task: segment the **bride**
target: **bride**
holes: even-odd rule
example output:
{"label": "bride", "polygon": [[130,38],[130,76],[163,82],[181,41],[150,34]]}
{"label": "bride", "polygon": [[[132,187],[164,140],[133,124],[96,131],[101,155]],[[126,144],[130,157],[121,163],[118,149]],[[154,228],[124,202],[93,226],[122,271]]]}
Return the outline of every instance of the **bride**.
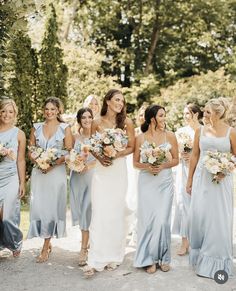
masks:
{"label": "bride", "polygon": [[106,157],[95,156],[99,162],[96,165],[92,183],[92,191],[91,195],[92,209],[92,216],[90,228],[90,249],[88,257],[88,266],[84,271],[85,276],[92,276],[97,271],[101,271],[106,267],[107,270],[114,270],[123,260],[125,252],[126,219],[125,215],[126,203],[125,198],[127,190],[127,173],[125,156],[133,152],[134,146],[134,129],[132,121],[126,117],[126,105],[125,100],[121,92],[115,89],[111,89],[107,93],[104,98],[100,117],[92,122],[92,134],[96,132],[102,132],[106,129],[119,128],[125,131],[128,138],[128,144],[125,150],[117,153],[115,159],[111,159]]}

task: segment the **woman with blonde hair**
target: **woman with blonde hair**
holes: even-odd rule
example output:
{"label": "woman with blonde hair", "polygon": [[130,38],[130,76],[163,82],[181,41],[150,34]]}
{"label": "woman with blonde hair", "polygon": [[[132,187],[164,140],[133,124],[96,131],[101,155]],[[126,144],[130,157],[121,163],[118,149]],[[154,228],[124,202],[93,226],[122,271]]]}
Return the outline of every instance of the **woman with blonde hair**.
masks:
{"label": "woman with blonde hair", "polygon": [[24,132],[14,126],[17,116],[17,107],[14,101],[10,99],[3,99],[0,103],[0,249],[7,248],[12,251],[14,257],[18,257],[21,251],[23,235],[19,228],[20,218],[20,199],[25,195],[25,156],[26,140]]}
{"label": "woman with blonde hair", "polygon": [[84,108],[88,108],[87,107],[91,109],[93,113],[93,115],[95,118],[99,116],[100,109],[99,100],[98,102],[98,97],[95,95],[89,95],[89,97],[88,95],[84,101],[83,106]]}
{"label": "woman with blonde hair", "polygon": [[231,174],[225,176],[223,173],[218,173],[216,177],[217,184],[212,181],[212,174],[208,172],[204,165],[204,158],[208,151],[214,152],[229,153],[236,155],[236,130],[229,127],[225,121],[227,114],[229,105],[226,99],[221,97],[209,100],[205,107],[204,112],[205,125],[196,130],[192,154],[190,160],[189,172],[186,190],[191,196],[191,202],[189,214],[189,240],[191,249],[190,252],[190,264],[195,267],[197,275],[205,277],[214,278],[216,271],[223,270],[231,277],[233,268],[233,243],[232,239],[233,217],[233,178]]}
{"label": "woman with blonde hair", "polygon": [[37,167],[37,163],[32,152],[28,153],[36,167],[34,167],[31,176],[31,190],[30,213],[30,225],[28,234],[28,238],[39,237],[44,238],[44,244],[40,254],[37,258],[37,262],[40,263],[47,261],[52,248],[50,242],[51,238],[55,236],[58,238],[64,237],[66,233],[66,208],[67,186],[67,180],[65,164],[64,165],[66,152],[62,149],[70,150],[73,144],[71,130],[69,126],[61,120],[62,108],[60,99],[55,97],[48,97],[44,104],[44,113],[45,121],[40,123],[35,123],[33,128],[31,129],[30,142],[30,146],[34,146],[39,147],[44,150],[53,149],[58,151],[59,155],[55,162],[51,163],[47,169],[42,169]]}

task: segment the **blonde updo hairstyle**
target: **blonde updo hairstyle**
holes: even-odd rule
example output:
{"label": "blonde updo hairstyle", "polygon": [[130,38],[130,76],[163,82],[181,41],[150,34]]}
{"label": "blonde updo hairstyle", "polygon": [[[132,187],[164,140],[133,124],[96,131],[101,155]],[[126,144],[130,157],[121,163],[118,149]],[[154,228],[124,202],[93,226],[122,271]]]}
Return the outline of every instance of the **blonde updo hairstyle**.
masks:
{"label": "blonde updo hairstyle", "polygon": [[229,110],[230,104],[228,99],[223,97],[218,97],[220,98],[214,98],[209,100],[206,105],[209,105],[212,110],[213,111],[218,115],[220,119],[226,119]]}
{"label": "blonde updo hairstyle", "polygon": [[17,121],[18,109],[16,104],[14,100],[13,99],[5,98],[1,100],[0,103],[0,116],[2,112],[7,106],[11,105],[12,106],[15,113],[15,118],[14,125]]}
{"label": "blonde updo hairstyle", "polygon": [[64,107],[62,102],[59,98],[55,97],[49,97],[45,100],[44,105],[44,110],[46,106],[48,103],[51,103],[57,108],[59,112],[57,118],[58,121],[60,122],[64,122],[64,121],[61,116],[62,115],[64,111]]}

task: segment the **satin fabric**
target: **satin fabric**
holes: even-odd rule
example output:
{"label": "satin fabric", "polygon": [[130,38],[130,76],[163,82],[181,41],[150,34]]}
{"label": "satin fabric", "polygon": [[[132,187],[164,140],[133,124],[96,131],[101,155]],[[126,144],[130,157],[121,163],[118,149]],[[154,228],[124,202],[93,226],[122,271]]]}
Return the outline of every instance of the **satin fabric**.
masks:
{"label": "satin fabric", "polygon": [[92,182],[92,191],[91,195],[92,207],[92,217],[90,227],[90,248],[88,258],[88,265],[99,271],[103,270],[105,266],[111,263],[121,264],[123,260],[125,252],[125,245],[127,226],[127,221],[126,217],[127,213],[126,208],[127,178],[127,173],[126,158],[119,158],[114,160],[112,165],[108,167],[104,167],[98,162],[96,164]]}
{"label": "satin fabric", "polygon": [[[188,235],[188,221],[191,198],[191,197],[186,191],[186,185],[188,176],[189,166],[183,159],[180,159],[180,161],[179,165],[175,168],[176,172],[175,187],[175,210],[173,222],[172,231],[173,234],[177,234],[183,237],[187,237]],[[191,138],[193,141],[195,132],[194,131],[190,126],[180,128],[177,132],[177,134],[182,132],[188,134]]]}
{"label": "satin fabric", "polygon": [[[64,163],[54,168],[46,174],[43,174],[38,168],[33,168],[31,176],[31,187],[30,210],[30,225],[28,233],[28,238],[38,237],[45,238],[55,237],[60,238],[66,236],[66,214],[67,182],[66,169]],[[63,150],[63,140],[65,136],[65,130],[68,124],[60,123],[56,132],[49,140],[45,139],[43,132],[43,123],[34,123],[36,141],[36,145],[45,149],[50,148],[56,148],[59,150]]]}
{"label": "satin fabric", "polygon": [[172,171],[171,169],[165,169],[155,176],[144,170],[140,171],[138,181],[138,210],[137,215],[138,219],[137,238],[137,247],[134,262],[134,267],[145,267],[156,263],[163,264],[169,264],[171,260],[170,248],[171,240],[171,233],[170,229],[171,225],[171,213],[174,190]]}
{"label": "satin fabric", "polygon": [[212,176],[205,168],[202,160],[207,150],[217,150],[221,152],[230,152],[231,147],[229,135],[230,129],[225,137],[207,137],[203,135],[201,128],[200,144],[200,157],[193,178],[192,194],[190,210],[189,231],[189,236],[191,249],[190,254],[190,264],[195,267],[196,273],[201,276],[213,278],[216,271],[223,270],[227,272],[229,276],[232,276],[233,264],[233,242],[232,238],[233,224],[233,180],[232,175],[228,175],[218,184],[212,183]]}
{"label": "satin fabric", "polygon": [[[84,173],[79,173],[71,170],[70,181],[70,203],[72,218],[72,223],[74,226],[79,224],[81,230],[88,230],[90,225],[91,219],[91,186],[94,169],[90,169]],[[79,153],[81,149],[81,143],[78,138],[75,143],[74,147]],[[87,159],[87,163],[96,159],[90,154]]]}
{"label": "satin fabric", "polygon": [[[19,190],[19,180],[16,160],[12,160],[6,157],[0,164],[0,206],[3,210],[3,219],[0,223],[0,249],[7,248],[12,251],[20,251],[22,246],[23,235],[19,228],[20,220],[20,199],[18,198]],[[16,157],[17,157],[18,147],[18,134],[19,130],[16,126],[4,132],[0,132],[0,143],[7,144],[7,148],[8,147],[13,149]]]}

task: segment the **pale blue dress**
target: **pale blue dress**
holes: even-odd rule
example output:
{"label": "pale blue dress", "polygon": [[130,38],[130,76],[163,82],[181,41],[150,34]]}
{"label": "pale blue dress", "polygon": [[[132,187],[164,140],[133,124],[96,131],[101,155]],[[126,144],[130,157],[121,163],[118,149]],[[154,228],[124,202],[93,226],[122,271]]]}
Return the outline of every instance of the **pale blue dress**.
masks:
{"label": "pale blue dress", "polygon": [[[79,173],[71,170],[70,181],[70,204],[72,216],[72,223],[74,226],[79,224],[81,230],[88,230],[90,225],[91,219],[91,186],[94,169],[87,170],[85,173]],[[76,139],[74,147],[77,152],[81,152],[81,141],[78,139]],[[87,159],[87,163],[91,162],[96,160],[90,153]],[[86,140],[83,141],[86,143]]]}
{"label": "pale blue dress", "polygon": [[[66,236],[66,212],[67,190],[67,177],[65,163],[55,167],[45,175],[38,168],[33,168],[31,176],[31,188],[30,211],[30,225],[28,234],[28,238],[39,237],[46,239],[47,238],[55,237],[60,238]],[[35,131],[36,145],[45,149],[50,148],[57,148],[63,152],[65,134],[65,130],[68,124],[64,123],[60,123],[56,132],[48,141],[43,134],[43,122],[34,124]]]}
{"label": "pale blue dress", "polygon": [[[145,170],[140,170],[138,181],[138,208],[137,217],[138,221],[137,236],[137,247],[134,262],[134,267],[144,267],[152,265],[156,263],[163,264],[169,264],[171,260],[170,248],[171,242],[171,213],[174,190],[172,171],[171,169],[165,169],[155,176]],[[170,148],[170,144],[166,142],[160,146]]]}
{"label": "pale blue dress", "polygon": [[233,268],[233,242],[232,238],[233,222],[233,178],[231,174],[227,176],[218,184],[212,183],[212,176],[203,165],[203,158],[206,151],[216,150],[222,152],[230,152],[231,148],[230,137],[230,129],[225,137],[208,137],[203,135],[203,128],[201,128],[200,140],[199,144],[200,148],[200,157],[193,177],[192,194],[190,210],[189,231],[189,237],[191,250],[190,253],[190,264],[195,267],[196,273],[201,276],[213,278],[216,271],[221,270],[226,271],[231,277]]}
{"label": "pale blue dress", "polygon": [[[181,236],[182,237],[188,237],[188,221],[191,198],[191,197],[186,191],[187,177],[188,179],[189,164],[188,164],[182,159],[181,158],[179,165],[175,168],[176,172],[175,187],[175,212],[173,221],[172,232],[173,234],[177,234]],[[190,126],[186,126],[181,128],[177,131],[177,134],[182,132],[186,133],[190,136],[193,141],[195,132]]]}
{"label": "pale blue dress", "polygon": [[[0,164],[0,208],[3,208],[3,219],[0,223],[0,250],[6,248],[12,251],[20,251],[22,246],[22,241],[23,237],[22,233],[19,228],[20,220],[20,200],[18,196],[19,192],[19,180],[18,173],[17,164],[16,160],[12,160],[6,157]],[[7,144],[7,148],[8,147],[13,149],[17,158],[18,150],[18,135],[19,129],[16,127],[14,127],[4,132],[0,132],[0,143]]]}

